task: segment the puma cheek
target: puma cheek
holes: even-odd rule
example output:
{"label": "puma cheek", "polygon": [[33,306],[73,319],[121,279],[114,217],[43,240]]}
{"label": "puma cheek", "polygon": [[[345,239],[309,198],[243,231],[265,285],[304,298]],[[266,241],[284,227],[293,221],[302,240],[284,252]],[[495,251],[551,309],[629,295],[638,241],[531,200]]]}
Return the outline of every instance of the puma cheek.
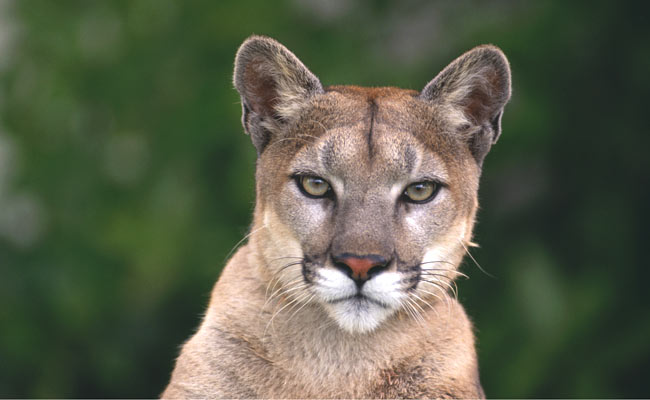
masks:
{"label": "puma cheek", "polygon": [[304,255],[299,241],[297,240],[292,231],[278,216],[272,209],[267,209],[264,213],[263,217],[264,225],[258,230],[252,232],[251,236],[260,254],[262,254],[266,264],[271,271],[282,271],[282,273],[277,275],[277,279],[288,282],[301,278],[302,274],[302,269],[300,264],[295,264],[287,267],[292,261],[301,260]]}

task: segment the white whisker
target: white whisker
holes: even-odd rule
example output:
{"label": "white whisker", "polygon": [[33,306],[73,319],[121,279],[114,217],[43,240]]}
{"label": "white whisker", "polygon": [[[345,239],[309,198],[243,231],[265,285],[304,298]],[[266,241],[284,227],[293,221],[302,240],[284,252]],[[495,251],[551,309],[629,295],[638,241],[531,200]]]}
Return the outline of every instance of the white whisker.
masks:
{"label": "white whisker", "polygon": [[[414,292],[409,293],[417,299],[424,304],[432,309],[438,316],[437,311],[434,306],[430,303],[424,300]],[[425,311],[423,310],[422,310],[423,312]]]}
{"label": "white whisker", "polygon": [[247,239],[253,235],[253,234],[266,227],[266,225],[264,225],[260,227],[254,230],[253,230],[244,236],[241,240],[237,242],[229,252],[225,258],[227,260],[228,260],[237,248]]}
{"label": "white whisker", "polygon": [[461,239],[458,239],[460,244],[464,249],[466,253],[480,270],[487,275],[492,278],[496,278],[496,277],[484,270],[481,266],[469,251],[467,247],[463,242]]}
{"label": "white whisker", "polygon": [[312,301],[315,296],[314,294],[311,294],[304,302],[302,306],[301,306],[291,314],[291,316],[287,319],[287,323],[288,322],[296,315],[307,305]]}
{"label": "white whisker", "polygon": [[451,307],[448,295],[446,291],[442,288],[439,286],[433,283],[427,281],[423,281],[421,282],[427,283],[431,285],[440,293],[441,293],[442,297],[441,297],[434,293],[424,289],[420,287],[417,289],[432,296],[436,298],[440,301],[444,301],[447,306],[449,313],[450,311],[450,307]]}
{"label": "white whisker", "polygon": [[277,311],[273,314],[267,324],[263,333],[263,336],[266,336],[266,333],[268,329],[272,324],[272,323],[276,316],[280,313],[285,309],[299,300],[300,296],[298,297],[293,299],[283,306]]}
{"label": "white whisker", "polygon": [[453,283],[454,285],[453,287],[449,282],[435,278],[432,278],[436,280],[432,281],[427,279],[422,279],[421,277],[421,281],[426,282],[437,285],[439,283],[450,289],[449,290],[454,294],[455,299],[458,299],[458,288],[454,281]]}

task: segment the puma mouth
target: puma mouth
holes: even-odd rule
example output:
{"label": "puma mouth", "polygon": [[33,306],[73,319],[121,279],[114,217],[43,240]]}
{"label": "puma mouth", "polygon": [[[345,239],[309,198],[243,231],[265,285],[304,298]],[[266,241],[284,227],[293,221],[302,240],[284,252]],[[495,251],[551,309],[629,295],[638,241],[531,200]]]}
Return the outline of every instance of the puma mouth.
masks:
{"label": "puma mouth", "polygon": [[391,306],[385,303],[375,299],[369,297],[361,293],[357,293],[356,295],[348,296],[337,299],[328,300],[327,303],[331,304],[335,304],[350,301],[360,303],[365,301],[387,309],[393,308]]}

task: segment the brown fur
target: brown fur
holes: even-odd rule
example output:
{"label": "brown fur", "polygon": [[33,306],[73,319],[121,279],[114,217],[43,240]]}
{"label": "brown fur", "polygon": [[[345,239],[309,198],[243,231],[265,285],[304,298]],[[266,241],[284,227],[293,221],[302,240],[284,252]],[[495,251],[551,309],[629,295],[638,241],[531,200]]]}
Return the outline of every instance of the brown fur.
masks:
{"label": "brown fur", "polygon": [[[420,92],[391,88],[325,87],[290,51],[271,39],[252,36],[239,48],[235,68],[235,85],[242,97],[243,124],[258,151],[256,208],[249,243],[241,248],[226,266],[213,291],[208,311],[197,333],[183,347],[164,397],[291,398],[483,398],[471,325],[460,303],[447,294],[471,237],[477,206],[478,181],[484,156],[499,136],[502,110],[510,95],[510,72],[504,55],[493,46],[480,46],[457,59]],[[337,294],[338,286],[318,293],[318,288],[332,281],[350,286],[334,260],[340,253],[389,260],[375,280],[364,282],[365,289],[409,297],[403,304],[378,306],[355,299],[327,299]],[[431,179],[440,180],[441,188],[434,199],[424,204],[411,204],[400,194],[409,183]],[[313,199],[300,194],[295,173],[319,176],[330,182],[334,197]],[[402,277],[391,284],[378,283],[381,277]],[[434,280],[427,286],[427,275]]]}

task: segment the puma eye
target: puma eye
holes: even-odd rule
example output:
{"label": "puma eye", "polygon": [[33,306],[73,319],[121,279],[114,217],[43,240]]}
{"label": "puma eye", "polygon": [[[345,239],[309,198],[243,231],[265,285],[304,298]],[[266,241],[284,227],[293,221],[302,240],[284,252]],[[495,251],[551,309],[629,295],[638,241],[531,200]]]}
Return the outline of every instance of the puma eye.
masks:
{"label": "puma eye", "polygon": [[410,185],[406,188],[403,194],[405,200],[409,202],[416,203],[425,203],[433,199],[439,188],[439,184],[429,181],[424,182],[417,182]]}
{"label": "puma eye", "polygon": [[298,176],[297,180],[299,187],[303,193],[309,197],[316,198],[320,198],[324,197],[330,193],[331,189],[330,185],[328,182],[321,178],[313,176]]}

